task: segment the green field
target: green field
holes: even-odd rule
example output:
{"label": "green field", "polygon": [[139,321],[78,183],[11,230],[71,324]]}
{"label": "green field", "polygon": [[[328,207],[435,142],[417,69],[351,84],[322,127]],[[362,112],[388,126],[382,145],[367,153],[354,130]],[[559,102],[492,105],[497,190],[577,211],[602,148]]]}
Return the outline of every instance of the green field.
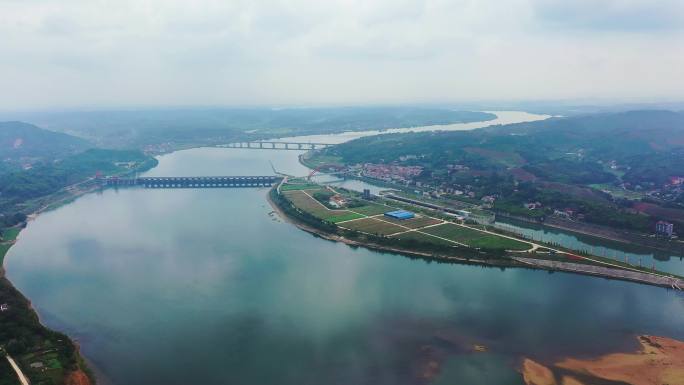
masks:
{"label": "green field", "polygon": [[405,232],[393,237],[402,240],[413,240],[426,243],[430,243],[443,246],[456,246],[454,243],[438,238],[416,231]]}
{"label": "green field", "polygon": [[444,221],[434,218],[425,216],[417,216],[413,218],[404,220],[396,219],[385,216],[383,216],[382,220],[400,225],[406,227],[413,229],[417,229],[423,227],[438,224]]}
{"label": "green field", "polygon": [[335,223],[364,217],[363,215],[351,212],[347,210],[331,210],[327,208],[313,198],[301,191],[291,191],[284,194],[296,207],[313,215],[323,220]]}
{"label": "green field", "polygon": [[404,231],[407,229],[396,225],[371,218],[366,218],[340,224],[340,226],[348,229],[371,234],[384,235],[388,235]]}
{"label": "green field", "polygon": [[491,234],[487,234],[476,230],[453,224],[444,224],[439,226],[431,227],[421,231],[467,245],[476,248],[503,250],[527,250],[532,246],[527,243],[518,241]]}

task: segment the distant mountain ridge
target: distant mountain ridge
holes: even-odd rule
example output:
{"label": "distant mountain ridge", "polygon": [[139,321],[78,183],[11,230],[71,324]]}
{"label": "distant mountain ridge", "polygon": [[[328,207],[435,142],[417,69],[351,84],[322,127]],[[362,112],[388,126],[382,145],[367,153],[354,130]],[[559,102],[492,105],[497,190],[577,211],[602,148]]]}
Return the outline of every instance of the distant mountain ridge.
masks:
{"label": "distant mountain ridge", "polygon": [[483,131],[495,134],[524,135],[533,135],[538,138],[537,143],[554,137],[558,140],[563,139],[569,145],[591,144],[591,148],[611,154],[619,155],[619,151],[614,151],[617,144],[632,151],[649,153],[653,151],[664,151],[684,147],[684,113],[664,110],[642,110],[617,113],[607,113],[592,115],[583,115],[567,118],[552,118],[547,120],[534,122],[491,127]]}
{"label": "distant mountain ridge", "polygon": [[38,159],[55,159],[84,150],[91,146],[86,140],[66,134],[46,130],[27,123],[16,121],[11,121],[7,122],[0,122],[0,161],[20,162],[24,160],[28,161]]}
{"label": "distant mountain ridge", "polygon": [[314,108],[193,108],[133,110],[125,111],[72,111],[24,113],[10,115],[15,119],[31,122],[39,126],[89,139],[100,147],[109,148],[140,148],[145,146],[171,142],[187,145],[196,145],[314,134],[338,133],[344,131],[379,130],[393,128],[485,121],[495,119],[496,115],[490,113],[474,111],[461,111],[448,108],[427,107],[318,107]]}

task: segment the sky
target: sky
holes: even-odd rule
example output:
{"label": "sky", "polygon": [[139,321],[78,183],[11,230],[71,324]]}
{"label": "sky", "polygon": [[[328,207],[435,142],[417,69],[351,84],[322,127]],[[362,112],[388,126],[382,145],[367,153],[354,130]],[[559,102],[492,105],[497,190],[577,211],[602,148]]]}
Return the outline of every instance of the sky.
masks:
{"label": "sky", "polygon": [[25,109],[132,106],[255,105],[336,105],[432,103],[502,100],[518,101],[533,100],[602,99],[653,101],[684,101],[684,0],[314,0],[310,1],[174,0],[0,0],[0,109]]}

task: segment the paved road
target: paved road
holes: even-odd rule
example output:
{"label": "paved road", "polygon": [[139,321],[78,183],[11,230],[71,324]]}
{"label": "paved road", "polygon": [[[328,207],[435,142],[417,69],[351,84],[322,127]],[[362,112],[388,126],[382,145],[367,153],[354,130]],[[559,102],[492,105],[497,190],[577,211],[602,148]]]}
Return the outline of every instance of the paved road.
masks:
{"label": "paved road", "polygon": [[6,357],[8,361],[15,371],[22,385],[30,385],[30,383],[28,379],[23,373],[20,368],[12,358],[8,355],[6,355]]}
{"label": "paved road", "polygon": [[634,281],[652,284],[681,290],[684,289],[684,280],[676,278],[661,276],[643,272],[628,270],[621,268],[611,268],[607,267],[566,262],[536,259],[537,258],[520,257],[514,256],[513,259],[526,264],[538,267],[542,267],[556,270],[567,271],[600,276]]}

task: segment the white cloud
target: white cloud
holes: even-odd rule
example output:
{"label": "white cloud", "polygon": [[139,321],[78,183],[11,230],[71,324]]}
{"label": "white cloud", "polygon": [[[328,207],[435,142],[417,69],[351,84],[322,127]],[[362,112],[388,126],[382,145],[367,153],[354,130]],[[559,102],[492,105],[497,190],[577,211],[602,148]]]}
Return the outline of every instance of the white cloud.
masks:
{"label": "white cloud", "polygon": [[682,21],[683,9],[679,1],[611,0],[600,1],[528,0],[442,0],[220,1],[126,1],[122,0],[0,1],[0,90],[0,109],[54,106],[96,106],[137,105],[375,103],[449,101],[453,100],[615,97],[681,98],[684,82],[681,72],[684,60]]}

